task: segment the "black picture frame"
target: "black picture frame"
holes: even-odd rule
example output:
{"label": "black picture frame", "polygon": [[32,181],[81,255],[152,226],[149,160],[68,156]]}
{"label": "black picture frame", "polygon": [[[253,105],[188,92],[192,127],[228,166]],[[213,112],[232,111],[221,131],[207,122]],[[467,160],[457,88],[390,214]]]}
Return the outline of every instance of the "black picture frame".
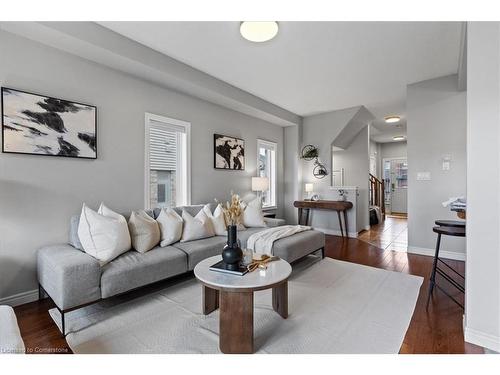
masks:
{"label": "black picture frame", "polygon": [[[88,104],[66,99],[58,98],[42,94],[14,88],[2,86],[0,89],[1,117],[2,133],[2,153],[9,154],[15,154],[30,155],[43,156],[58,157],[78,159],[96,160],[98,157],[98,142],[97,123],[98,119],[97,112],[97,106]],[[69,103],[92,108],[94,112],[94,123],[95,147],[94,156],[81,156],[63,155],[42,153],[11,151],[5,149],[5,132],[6,128],[4,112],[4,92],[5,90],[36,96],[43,98],[53,100],[63,101]]]}
{"label": "black picture frame", "polygon": [[[241,138],[214,133],[214,169],[220,170],[243,171],[245,170],[246,163],[245,156],[245,141]],[[222,144],[218,144],[218,140],[220,142],[234,142],[235,146],[232,147],[241,147],[239,152],[243,155],[238,156],[238,160],[236,164],[234,160],[226,160],[226,164],[223,166],[218,165],[217,160],[217,156],[224,158],[218,150],[218,146],[223,146]]]}

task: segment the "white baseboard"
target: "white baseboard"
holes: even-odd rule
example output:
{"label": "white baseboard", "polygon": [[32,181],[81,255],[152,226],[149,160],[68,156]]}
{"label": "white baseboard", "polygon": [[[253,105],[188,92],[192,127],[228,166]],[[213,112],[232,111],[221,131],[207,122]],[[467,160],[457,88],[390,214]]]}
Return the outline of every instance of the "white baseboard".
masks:
{"label": "white baseboard", "polygon": [[473,344],[478,345],[484,348],[486,348],[495,352],[500,352],[500,337],[489,334],[482,332],[466,327],[465,328],[464,333],[465,341]]}
{"label": "white baseboard", "polygon": [[8,305],[13,307],[38,300],[38,289],[33,290],[20,293],[7,297],[1,298],[0,301],[0,305]]}
{"label": "white baseboard", "polygon": [[[440,258],[444,258],[448,259],[464,261],[466,260],[466,254],[464,253],[455,252],[443,250],[440,250],[439,254]],[[435,249],[424,248],[412,246],[408,246],[408,253],[423,255],[434,257],[435,251]]]}
{"label": "white baseboard", "polygon": [[[321,228],[315,227],[312,229],[317,230],[329,235],[341,236],[342,234],[340,230],[338,230],[327,228]],[[348,237],[352,238],[356,238],[358,237],[358,233],[356,232],[349,232],[348,235]]]}

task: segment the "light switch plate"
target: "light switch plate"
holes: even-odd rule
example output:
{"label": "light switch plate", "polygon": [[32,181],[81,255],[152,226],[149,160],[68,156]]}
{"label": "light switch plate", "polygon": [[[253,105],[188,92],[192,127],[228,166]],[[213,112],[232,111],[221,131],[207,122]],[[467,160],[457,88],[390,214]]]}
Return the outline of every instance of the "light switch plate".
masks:
{"label": "light switch plate", "polygon": [[420,181],[427,181],[431,180],[431,176],[430,172],[417,172],[417,180]]}

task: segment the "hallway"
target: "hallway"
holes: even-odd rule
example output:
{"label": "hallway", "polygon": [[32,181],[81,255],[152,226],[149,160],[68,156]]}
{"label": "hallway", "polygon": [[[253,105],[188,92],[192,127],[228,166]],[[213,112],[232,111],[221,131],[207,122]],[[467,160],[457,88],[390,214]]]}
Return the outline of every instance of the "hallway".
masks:
{"label": "hallway", "polygon": [[401,252],[407,252],[408,241],[407,218],[396,216],[387,216],[385,220],[379,224],[372,226],[370,230],[362,232],[358,237],[359,240],[363,241],[382,249]]}

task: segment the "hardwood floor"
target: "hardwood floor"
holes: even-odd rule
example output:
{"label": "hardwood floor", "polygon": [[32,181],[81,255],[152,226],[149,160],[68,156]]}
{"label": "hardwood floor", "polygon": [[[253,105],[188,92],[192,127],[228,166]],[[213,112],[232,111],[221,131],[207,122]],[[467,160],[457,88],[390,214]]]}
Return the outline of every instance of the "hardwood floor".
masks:
{"label": "hardwood floor", "polygon": [[[425,277],[410,326],[406,334],[400,353],[483,353],[482,348],[464,342],[462,324],[463,310],[455,304],[440,291],[435,292],[428,311],[425,306],[430,273],[432,265],[432,258],[423,256],[381,249],[367,242],[357,239],[350,239],[333,236],[326,236],[325,256],[336,259]],[[49,299],[16,307],[15,310],[27,351],[31,353],[72,353],[47,312],[53,306]],[[452,265],[462,272],[464,271],[464,262],[450,261]],[[453,295],[463,302],[463,297],[457,292],[446,288]],[[141,292],[146,294],[147,288]]]}
{"label": "hardwood floor", "polygon": [[406,252],[408,245],[408,234],[407,221],[406,217],[398,216],[388,216],[385,221],[371,227],[370,230],[362,232],[358,238],[361,240],[384,250],[402,251]]}

